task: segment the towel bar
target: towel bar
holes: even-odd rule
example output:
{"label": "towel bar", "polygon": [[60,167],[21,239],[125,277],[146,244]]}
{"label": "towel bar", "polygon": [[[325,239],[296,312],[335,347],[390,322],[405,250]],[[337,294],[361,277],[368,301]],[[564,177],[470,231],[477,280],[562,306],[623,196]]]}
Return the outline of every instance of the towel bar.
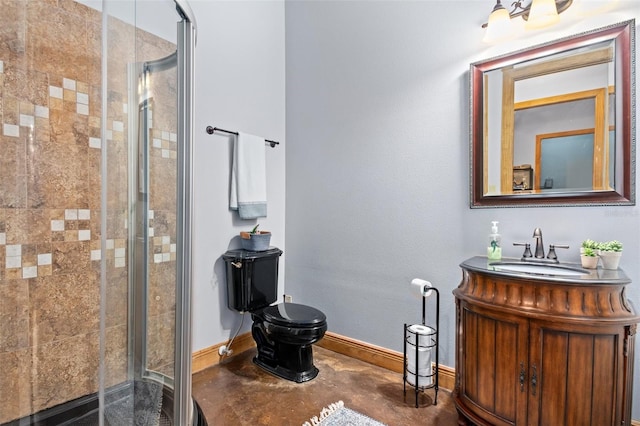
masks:
{"label": "towel bar", "polygon": [[[206,130],[207,134],[212,134],[217,131],[217,132],[221,132],[236,135],[237,137],[238,133],[238,132],[231,131],[216,127],[208,126],[207,125]],[[265,139],[265,142],[271,144],[269,145],[273,148],[277,145],[279,145],[279,142],[271,140]]]}

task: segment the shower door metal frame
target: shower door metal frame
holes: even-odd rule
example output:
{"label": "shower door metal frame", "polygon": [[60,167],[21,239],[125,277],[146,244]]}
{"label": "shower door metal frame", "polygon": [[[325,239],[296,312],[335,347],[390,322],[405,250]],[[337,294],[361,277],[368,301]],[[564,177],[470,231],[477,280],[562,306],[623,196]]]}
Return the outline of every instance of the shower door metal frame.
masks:
{"label": "shower door metal frame", "polygon": [[[130,336],[128,340],[128,351],[132,360],[128,367],[128,374],[135,379],[151,379],[174,388],[174,378],[154,371],[147,368],[147,350],[149,274],[148,268],[149,254],[149,202],[148,198],[149,186],[150,127],[149,123],[150,109],[152,112],[153,98],[149,92],[148,81],[152,73],[177,68],[178,58],[177,51],[163,58],[138,64],[130,64],[128,72],[129,84],[129,111],[137,111],[137,115],[130,115],[129,132],[129,172],[129,236],[130,246],[134,249],[129,251],[129,282],[128,291],[132,300],[129,304],[128,312]],[[176,281],[176,290],[180,285]]]}
{"label": "shower door metal frame", "polygon": [[[174,425],[189,425],[196,419],[191,391],[191,269],[192,167],[194,52],[196,40],[196,20],[187,0],[173,0],[181,20],[177,24],[177,46],[176,53],[153,63],[131,65],[128,70],[130,87],[136,88],[142,70],[149,71],[153,65],[160,67],[175,64],[177,75],[177,199],[176,252],[176,299],[174,375],[173,383],[169,384],[168,376],[157,377],[162,382],[173,386]],[[146,296],[147,282],[148,240],[148,204],[144,202],[144,208],[138,207],[144,218],[140,239],[144,242],[142,252],[135,256],[144,259],[144,268],[135,272],[132,252],[136,250],[138,234],[136,206],[139,188],[137,180],[145,186],[148,181],[148,169],[149,129],[147,117],[149,102],[148,98],[138,105],[137,89],[133,89],[129,97],[129,139],[130,143],[129,158],[135,160],[136,170],[130,170],[128,201],[129,232],[129,293],[139,306],[129,303],[129,332],[128,355],[134,354],[133,362],[129,362],[128,377],[160,376],[160,373],[146,371],[143,365],[146,361],[146,347],[147,305],[141,302]],[[106,352],[106,317],[105,310],[107,269],[105,260],[107,227],[107,191],[103,188],[101,195],[101,249],[102,257],[100,269],[101,280],[100,293],[101,300],[100,321],[100,357],[98,403],[99,425],[104,425],[105,402]],[[108,106],[108,5],[107,0],[103,0],[102,9],[101,83],[102,89],[101,164],[101,177],[104,186],[107,181],[107,131],[106,127]],[[136,275],[145,277],[143,289],[133,297],[131,279]],[[138,154],[142,154],[142,173],[138,175]],[[145,136],[140,139],[141,147],[133,143],[139,136],[138,132]],[[146,192],[142,196],[146,200]]]}
{"label": "shower door metal frame", "polygon": [[177,196],[182,208],[178,208],[177,225],[177,252],[176,311],[175,374],[174,401],[174,420],[176,425],[184,425],[192,423],[194,406],[191,394],[192,381],[191,376],[192,352],[191,347],[192,331],[191,327],[192,254],[192,243],[193,145],[193,110],[194,54],[196,39],[196,26],[193,14],[186,1],[176,0],[178,11],[182,10],[183,19],[178,25],[178,133],[177,137],[178,181]]}
{"label": "shower door metal frame", "polygon": [[[191,247],[192,217],[192,195],[193,87],[194,54],[196,35],[196,26],[193,13],[186,1],[174,0],[176,9],[182,20],[177,23],[177,50],[167,57],[142,63],[130,64],[128,73],[130,91],[128,111],[138,113],[130,115],[129,136],[130,179],[129,184],[129,242],[133,249],[129,250],[129,292],[131,300],[129,307],[129,328],[128,351],[131,361],[128,368],[129,378],[154,380],[173,389],[174,425],[189,425],[194,421],[194,405],[191,395],[191,312],[192,262]],[[149,109],[153,101],[147,93],[137,93],[147,90],[147,78],[150,73],[167,70],[175,67],[177,75],[177,168],[175,317],[174,374],[173,378],[147,368],[148,284],[149,240],[149,209],[148,202],[150,129],[149,122]]]}

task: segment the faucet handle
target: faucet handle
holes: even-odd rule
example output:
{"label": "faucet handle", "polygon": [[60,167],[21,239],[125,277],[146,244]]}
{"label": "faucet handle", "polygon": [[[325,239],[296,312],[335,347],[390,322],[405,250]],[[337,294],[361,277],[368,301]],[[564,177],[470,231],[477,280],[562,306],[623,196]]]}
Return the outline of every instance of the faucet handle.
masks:
{"label": "faucet handle", "polygon": [[557,261],[557,256],[555,250],[555,248],[559,248],[568,249],[570,245],[558,245],[550,244],[549,249],[549,251],[547,255],[547,259],[549,259]]}
{"label": "faucet handle", "polygon": [[533,257],[533,256],[530,249],[530,243],[518,243],[514,242],[513,245],[516,246],[524,246],[525,248],[524,252],[522,256],[523,260],[525,258],[529,258]]}

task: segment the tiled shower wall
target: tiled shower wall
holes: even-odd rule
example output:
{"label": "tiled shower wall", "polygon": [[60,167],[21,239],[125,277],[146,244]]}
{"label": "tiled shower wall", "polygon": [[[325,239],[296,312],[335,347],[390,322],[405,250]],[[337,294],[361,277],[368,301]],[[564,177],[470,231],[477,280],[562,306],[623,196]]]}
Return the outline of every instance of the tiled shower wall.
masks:
{"label": "tiled shower wall", "polygon": [[[0,223],[0,424],[98,391],[100,306],[100,261],[106,259],[106,386],[127,380],[128,246],[127,170],[129,113],[127,82],[127,65],[131,62],[163,57],[175,50],[175,45],[113,19],[109,19],[107,121],[101,120],[101,13],[69,0],[0,0]],[[150,230],[149,366],[172,375],[174,327],[176,130],[175,117],[175,82],[168,75],[157,84],[154,97],[150,183]],[[106,254],[101,251],[101,214],[107,215]],[[101,211],[101,191],[107,188],[107,212]],[[107,182],[101,182],[101,167],[107,167]],[[102,125],[106,132],[106,141],[101,140]],[[105,149],[108,163],[100,163]]]}

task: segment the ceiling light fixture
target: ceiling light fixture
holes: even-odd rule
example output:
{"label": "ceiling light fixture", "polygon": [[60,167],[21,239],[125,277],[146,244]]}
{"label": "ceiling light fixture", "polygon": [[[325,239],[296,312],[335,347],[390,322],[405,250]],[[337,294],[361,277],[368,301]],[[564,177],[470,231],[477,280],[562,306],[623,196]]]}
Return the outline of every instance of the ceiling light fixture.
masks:
{"label": "ceiling light fixture", "polygon": [[512,10],[508,11],[501,3],[501,0],[497,0],[497,2],[489,16],[488,22],[481,27],[486,28],[485,37],[482,39],[487,42],[494,42],[502,40],[508,37],[513,33],[511,19],[521,17],[526,21],[525,26],[526,29],[537,29],[546,27],[557,23],[559,19],[559,14],[568,9],[574,0],[516,0],[511,4]]}
{"label": "ceiling light fixture", "polygon": [[482,41],[489,42],[495,42],[503,40],[509,37],[512,33],[511,22],[511,18],[509,13],[502,5],[500,0],[497,0],[497,2],[489,16],[487,24],[483,25],[486,29],[485,35]]}

